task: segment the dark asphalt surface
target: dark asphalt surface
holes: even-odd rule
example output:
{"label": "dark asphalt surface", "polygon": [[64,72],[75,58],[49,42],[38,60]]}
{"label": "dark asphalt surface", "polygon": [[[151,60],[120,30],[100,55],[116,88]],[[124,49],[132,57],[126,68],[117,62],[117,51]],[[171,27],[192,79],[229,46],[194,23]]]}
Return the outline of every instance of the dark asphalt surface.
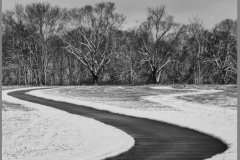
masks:
{"label": "dark asphalt surface", "polygon": [[113,113],[106,111],[98,110],[88,107],[50,100],[45,99],[32,96],[23,93],[33,90],[32,88],[31,90],[17,91],[9,93],[8,94],[19,99],[48,106],[62,110],[74,114],[95,119],[109,125],[116,127],[125,132],[131,136],[135,139],[135,146],[128,151],[116,157],[110,158],[112,160],[200,160],[211,157],[215,155],[223,152],[227,149],[227,145],[223,143],[217,139],[202,133],[190,129],[184,128],[169,124],[157,121],[140,118],[136,118]]}

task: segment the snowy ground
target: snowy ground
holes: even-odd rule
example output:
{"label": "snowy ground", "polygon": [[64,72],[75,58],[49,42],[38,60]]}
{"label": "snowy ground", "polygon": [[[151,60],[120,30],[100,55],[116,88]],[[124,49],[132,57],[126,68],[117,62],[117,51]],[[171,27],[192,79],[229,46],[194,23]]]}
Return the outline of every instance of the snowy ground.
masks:
{"label": "snowy ground", "polygon": [[210,103],[206,104],[203,104],[195,102],[191,102],[178,98],[181,97],[203,95],[221,94],[224,91],[220,90],[208,89],[204,90],[196,89],[175,89],[168,86],[149,87],[145,86],[141,87],[116,87],[86,86],[84,87],[64,87],[57,89],[32,91],[30,94],[59,101],[65,101],[71,103],[84,105],[102,110],[107,110],[115,113],[119,113],[132,116],[153,119],[194,129],[218,138],[225,142],[229,147],[229,149],[223,153],[215,156],[209,159],[216,160],[237,160],[237,103],[234,108],[232,103],[230,107],[218,106]]}
{"label": "snowy ground", "polygon": [[14,89],[12,90],[6,90],[2,91],[2,102],[3,100],[2,119],[2,156],[3,160],[10,160],[14,159],[27,160],[38,160],[42,159],[49,160],[67,160],[65,159],[74,160],[93,160],[106,159],[104,158],[115,156],[130,149],[134,144],[134,139],[121,130],[115,128],[92,119],[70,114],[66,112],[49,107],[19,100],[7,95],[8,92],[22,89]]}

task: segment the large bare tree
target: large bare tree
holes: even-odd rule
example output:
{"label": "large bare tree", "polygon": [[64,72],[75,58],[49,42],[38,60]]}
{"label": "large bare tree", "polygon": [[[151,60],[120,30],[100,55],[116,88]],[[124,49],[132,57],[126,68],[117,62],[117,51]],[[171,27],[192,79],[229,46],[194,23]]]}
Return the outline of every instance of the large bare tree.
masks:
{"label": "large bare tree", "polygon": [[142,62],[146,62],[150,66],[152,77],[152,81],[154,84],[159,82],[161,74],[165,66],[166,66],[171,62],[175,61],[174,56],[178,55],[177,45],[182,33],[185,31],[185,26],[178,24],[173,21],[173,17],[167,14],[165,5],[162,5],[155,8],[147,8],[147,20],[141,24],[139,30],[141,42],[140,44],[139,53],[141,53],[143,57]]}
{"label": "large bare tree", "polygon": [[66,45],[65,47],[68,52],[76,56],[76,57],[90,72],[94,84],[98,84],[99,76],[104,66],[110,62],[110,58],[115,51],[116,42],[115,41],[115,35],[118,30],[122,25],[125,19],[126,18],[122,15],[115,13],[116,8],[114,3],[110,2],[104,2],[96,4],[95,6],[86,5],[84,8],[75,8],[68,10],[66,10],[64,18],[65,31],[62,35],[62,39]]}

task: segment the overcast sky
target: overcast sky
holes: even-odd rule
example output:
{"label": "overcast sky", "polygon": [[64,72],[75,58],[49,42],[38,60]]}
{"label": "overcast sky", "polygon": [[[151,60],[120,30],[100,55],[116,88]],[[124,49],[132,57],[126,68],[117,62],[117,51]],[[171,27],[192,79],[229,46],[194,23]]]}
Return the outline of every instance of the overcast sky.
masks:
{"label": "overcast sky", "polygon": [[146,10],[147,6],[152,7],[163,4],[167,5],[167,12],[171,15],[173,15],[176,22],[184,23],[185,24],[189,23],[189,18],[197,15],[203,19],[205,28],[209,29],[213,28],[215,24],[227,18],[233,19],[233,20],[237,19],[237,0],[2,0],[2,11],[8,9],[12,9],[16,3],[24,4],[28,4],[34,2],[48,2],[53,5],[57,5],[60,7],[65,7],[69,8],[76,7],[81,7],[87,4],[93,5],[100,2],[106,1],[110,1],[115,2],[117,7],[116,11],[122,14],[127,17],[126,25],[125,23],[123,28],[130,28],[136,26],[136,20],[140,21],[140,22],[144,20],[146,16]]}

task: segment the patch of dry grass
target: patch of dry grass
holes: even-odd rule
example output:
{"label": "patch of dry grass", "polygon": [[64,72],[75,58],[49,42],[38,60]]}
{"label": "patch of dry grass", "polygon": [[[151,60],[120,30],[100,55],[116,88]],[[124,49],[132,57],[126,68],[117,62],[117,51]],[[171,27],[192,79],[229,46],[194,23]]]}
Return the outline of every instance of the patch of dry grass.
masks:
{"label": "patch of dry grass", "polygon": [[[183,90],[186,89],[196,89],[207,90],[212,89],[219,90],[223,90],[223,92],[216,93],[204,95],[205,94],[199,95],[192,95],[188,96],[178,97],[179,99],[183,99],[188,101],[200,103],[208,105],[216,105],[220,107],[237,107],[237,85],[175,85],[171,87],[178,89],[177,90],[165,89],[157,89],[149,88],[154,86],[145,85],[143,86],[92,86],[63,88],[57,89],[57,93],[64,97],[67,96],[73,97],[79,100],[105,104],[117,106],[123,108],[129,108],[141,110],[172,110],[172,108],[161,104],[141,99],[145,96],[166,95],[176,94],[183,93],[196,92],[196,90]],[[55,91],[46,90],[47,94],[56,94]]]}
{"label": "patch of dry grass", "polygon": [[4,101],[2,103],[2,111],[32,111],[36,110],[36,109],[23,106],[23,105],[12,103]]}
{"label": "patch of dry grass", "polygon": [[[83,87],[65,88],[61,88],[54,91],[55,90],[43,90],[44,93],[52,95],[56,95],[56,94],[64,97],[68,96],[71,98],[77,99],[83,101],[87,101],[104,104],[111,105],[123,108],[135,109],[140,110],[155,110],[153,111],[160,110],[172,110],[173,108],[159,104],[159,103],[144,100],[140,97],[152,95],[158,95],[162,92],[142,86],[136,86],[132,87],[124,86],[119,87],[107,86],[109,87],[103,86],[95,86],[93,87],[89,86],[87,87]],[[167,91],[166,89],[166,92],[173,92],[175,91]],[[166,94],[164,90],[162,94]]]}
{"label": "patch of dry grass", "polygon": [[189,88],[191,87],[193,88],[209,90],[209,89],[222,90],[224,91],[222,92],[221,92],[210,94],[205,95],[205,94],[200,95],[196,95],[179,97],[177,98],[182,99],[188,101],[195,102],[208,105],[215,105],[221,107],[232,107],[236,108],[237,106],[237,86],[235,85],[199,85],[197,86],[189,86]]}
{"label": "patch of dry grass", "polygon": [[197,89],[206,90],[210,89],[221,90],[237,90],[237,85],[173,85],[170,87],[178,89]]}

